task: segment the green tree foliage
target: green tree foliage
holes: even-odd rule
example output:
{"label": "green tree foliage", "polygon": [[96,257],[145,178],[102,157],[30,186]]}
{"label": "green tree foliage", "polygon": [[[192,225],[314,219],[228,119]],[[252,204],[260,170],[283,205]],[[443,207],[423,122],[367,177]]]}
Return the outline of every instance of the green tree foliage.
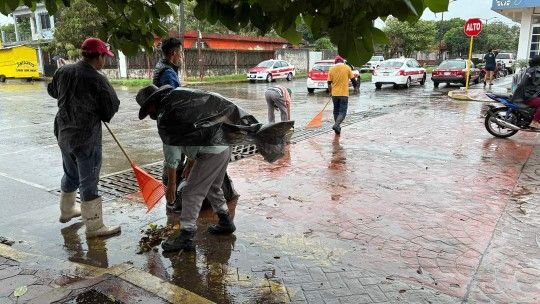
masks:
{"label": "green tree foliage", "polygon": [[386,24],[384,31],[391,42],[387,45],[387,52],[390,58],[400,53],[407,57],[411,56],[414,52],[421,51],[429,51],[435,46],[436,29],[435,22],[429,21],[421,20],[412,25],[409,23],[400,21],[395,18],[389,18],[386,20]]}
{"label": "green tree foliage", "polygon": [[[15,41],[15,29],[14,24],[6,24],[0,26],[0,32],[4,32],[4,36],[6,40],[7,41],[2,41],[2,43],[8,42]],[[0,35],[0,39],[2,38]]]}
{"label": "green tree foliage", "polygon": [[[198,19],[215,25],[218,21],[230,30],[237,32],[250,24],[262,33],[268,33],[273,29],[277,34],[287,39],[294,44],[300,43],[302,38],[296,27],[304,20],[316,40],[328,35],[333,44],[337,45],[340,54],[348,58],[353,64],[360,65],[370,59],[374,49],[374,45],[387,43],[388,39],[381,30],[374,27],[374,20],[380,17],[385,18],[391,15],[402,21],[416,22],[427,7],[435,13],[447,10],[449,0],[313,0],[284,0],[280,1],[258,0],[196,0],[194,15]],[[96,6],[100,13],[106,20],[102,25],[99,36],[106,39],[113,45],[129,55],[134,54],[142,47],[151,50],[153,46],[153,35],[164,36],[168,34],[162,19],[175,14],[170,5],[177,5],[182,0],[85,0]],[[3,0],[0,4],[0,12],[4,14],[11,13],[21,2],[34,9],[38,0]],[[68,5],[74,0],[46,0],[45,4],[50,14],[56,14],[58,2]]]}
{"label": "green tree foliage", "polygon": [[98,36],[100,30],[105,19],[99,12],[97,8],[84,0],[72,0],[70,7],[60,7],[56,15],[54,39],[47,48],[49,52],[73,59],[79,56],[79,47],[86,38]]}
{"label": "green tree foliage", "polygon": [[331,38],[326,37],[322,37],[322,38],[317,39],[314,44],[316,50],[319,51],[329,49],[333,49],[335,48],[330,39]]}
{"label": "green tree foliage", "polygon": [[[234,33],[218,21],[214,24],[212,24],[207,21],[203,20],[199,20],[195,17],[193,12],[196,5],[196,0],[184,0],[184,7],[185,31],[195,31],[200,30],[201,32],[225,34]],[[166,18],[164,21],[169,32],[170,31],[178,31],[178,23],[179,21],[178,14],[173,14],[170,18]],[[257,35],[257,30],[250,25],[240,29],[235,33],[243,35]]]}
{"label": "green tree foliage", "polygon": [[30,22],[30,18],[27,16],[23,17],[18,17],[17,20],[17,29],[21,41],[28,41],[32,40],[31,27]]}
{"label": "green tree foliage", "polygon": [[[483,30],[478,36],[474,38],[473,53],[485,53],[489,48],[498,49],[502,51],[516,52],[519,38],[519,26],[509,26],[502,22],[493,22],[483,26]],[[452,57],[460,57],[464,58],[468,57],[469,39],[464,33],[463,30],[464,20],[456,18],[457,19],[452,19],[451,28],[446,30],[443,36],[443,40],[447,50]],[[437,25],[441,28],[441,22],[439,21]],[[443,25],[447,26],[448,24]]]}
{"label": "green tree foliage", "polygon": [[519,37],[519,27],[515,26],[511,27],[504,23],[499,21],[490,23],[484,27],[482,32],[480,35],[484,37],[485,41],[484,48],[491,48],[497,49],[515,52],[517,49]]}
{"label": "green tree foliage", "polygon": [[[454,57],[461,57],[466,58],[468,52],[469,42],[469,38],[464,33],[462,27],[454,27],[447,31],[444,35],[444,41],[446,46],[446,50]],[[477,42],[478,45],[478,41]]]}

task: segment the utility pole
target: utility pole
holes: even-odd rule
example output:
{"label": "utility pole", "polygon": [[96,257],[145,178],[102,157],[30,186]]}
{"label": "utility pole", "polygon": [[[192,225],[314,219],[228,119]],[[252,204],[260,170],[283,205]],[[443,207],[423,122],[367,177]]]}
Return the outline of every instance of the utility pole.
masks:
{"label": "utility pole", "polygon": [[185,59],[185,55],[184,50],[185,46],[184,42],[185,22],[184,1],[181,1],[178,6],[178,15],[179,21],[178,28],[179,38],[182,43],[181,52],[181,61],[180,74],[181,83],[183,83],[186,77]]}

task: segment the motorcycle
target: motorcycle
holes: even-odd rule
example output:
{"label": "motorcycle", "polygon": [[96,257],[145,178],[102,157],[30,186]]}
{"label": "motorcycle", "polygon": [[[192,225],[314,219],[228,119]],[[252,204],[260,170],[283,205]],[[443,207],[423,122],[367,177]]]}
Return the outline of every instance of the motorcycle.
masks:
{"label": "motorcycle", "polygon": [[499,62],[501,61],[497,62],[496,69],[495,78],[502,78],[507,76],[508,75],[508,71],[504,62]]}
{"label": "motorcycle", "polygon": [[540,129],[533,128],[529,127],[534,115],[536,108],[519,103],[514,103],[511,101],[509,96],[486,93],[489,98],[503,104],[505,107],[497,107],[493,105],[488,105],[489,109],[487,112],[485,119],[485,128],[493,136],[501,138],[507,138],[515,135],[518,131],[533,132],[540,133]]}

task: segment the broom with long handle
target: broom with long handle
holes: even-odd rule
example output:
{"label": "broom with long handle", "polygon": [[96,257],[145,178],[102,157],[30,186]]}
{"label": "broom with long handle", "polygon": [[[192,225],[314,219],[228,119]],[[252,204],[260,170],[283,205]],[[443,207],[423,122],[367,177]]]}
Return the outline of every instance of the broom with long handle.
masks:
{"label": "broom with long handle", "polygon": [[322,126],[322,120],[324,111],[332,99],[329,99],[327,103],[326,103],[321,111],[306,125],[306,128],[318,128]]}
{"label": "broom with long handle", "polygon": [[138,166],[136,164],[128,155],[125,150],[109,127],[107,123],[104,122],[104,124],[111,135],[129,162],[132,168],[137,181],[144,200],[147,207],[147,212],[149,212],[161,199],[165,194],[165,189],[162,183],[153,177],[145,171]]}

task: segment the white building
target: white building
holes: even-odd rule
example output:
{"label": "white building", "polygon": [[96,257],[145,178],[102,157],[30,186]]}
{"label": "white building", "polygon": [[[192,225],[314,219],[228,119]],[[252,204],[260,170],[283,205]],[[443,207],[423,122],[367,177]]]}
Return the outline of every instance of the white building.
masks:
{"label": "white building", "polygon": [[[54,28],[54,17],[49,15],[48,11],[46,9],[44,4],[38,3],[34,12],[32,12],[29,8],[25,6],[21,6],[16,9],[12,14],[14,20],[15,28],[16,42],[23,42],[43,40],[50,40],[53,38]],[[30,18],[31,37],[22,37],[18,28],[17,20],[20,18]]]}
{"label": "white building", "polygon": [[493,0],[492,5],[492,9],[516,22],[520,23],[520,32],[517,56],[517,59],[528,59],[535,55],[540,54],[540,0]]}

